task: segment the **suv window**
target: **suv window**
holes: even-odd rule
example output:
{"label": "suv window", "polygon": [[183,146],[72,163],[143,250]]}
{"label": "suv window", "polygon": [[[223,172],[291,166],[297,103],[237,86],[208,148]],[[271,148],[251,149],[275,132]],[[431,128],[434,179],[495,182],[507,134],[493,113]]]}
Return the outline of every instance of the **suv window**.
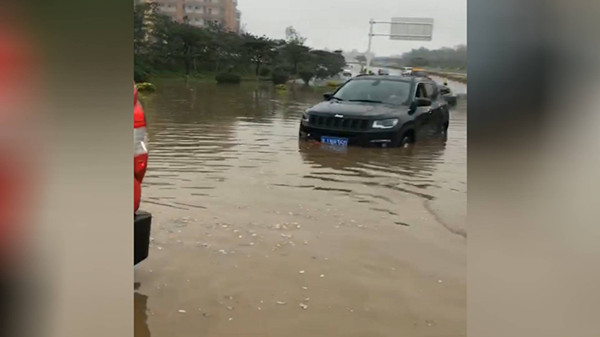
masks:
{"label": "suv window", "polygon": [[419,83],[417,87],[416,94],[416,98],[427,98],[428,96],[426,91],[424,87],[424,84],[420,83]]}
{"label": "suv window", "polygon": [[434,84],[427,83],[424,85],[427,92],[427,97],[434,99],[436,98],[438,93],[437,90],[436,86],[432,85]]}

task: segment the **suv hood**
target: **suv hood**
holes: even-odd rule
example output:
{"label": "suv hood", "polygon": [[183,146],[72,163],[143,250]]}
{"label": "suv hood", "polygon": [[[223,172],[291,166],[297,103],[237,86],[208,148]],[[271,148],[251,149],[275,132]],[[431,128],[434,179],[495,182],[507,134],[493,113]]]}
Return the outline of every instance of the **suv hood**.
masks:
{"label": "suv hood", "polygon": [[322,115],[332,115],[339,114],[348,117],[364,117],[368,118],[385,117],[391,116],[394,117],[408,112],[408,106],[395,106],[383,104],[356,102],[340,102],[332,100],[333,101],[328,101],[322,102],[309,109],[309,114]]}

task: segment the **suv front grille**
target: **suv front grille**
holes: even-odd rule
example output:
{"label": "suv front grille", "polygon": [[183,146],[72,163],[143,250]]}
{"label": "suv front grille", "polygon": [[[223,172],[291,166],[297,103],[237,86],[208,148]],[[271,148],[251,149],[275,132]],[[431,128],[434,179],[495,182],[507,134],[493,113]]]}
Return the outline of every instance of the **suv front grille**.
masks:
{"label": "suv front grille", "polygon": [[352,130],[365,130],[369,128],[369,124],[370,120],[365,119],[349,118],[341,118],[325,116],[310,116],[309,123],[312,126],[324,128],[330,128]]}

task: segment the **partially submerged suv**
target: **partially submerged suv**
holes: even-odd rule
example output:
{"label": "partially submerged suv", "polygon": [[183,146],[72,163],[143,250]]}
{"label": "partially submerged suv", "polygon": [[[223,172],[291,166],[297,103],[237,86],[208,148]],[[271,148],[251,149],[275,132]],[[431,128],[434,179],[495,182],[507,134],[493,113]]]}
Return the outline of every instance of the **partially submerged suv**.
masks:
{"label": "partially submerged suv", "polygon": [[449,114],[448,103],[439,95],[437,83],[427,78],[396,76],[378,76],[359,76],[348,81],[334,92],[324,94],[325,101],[320,103],[309,109],[302,115],[299,133],[300,138],[315,140],[326,144],[344,146],[351,145],[388,147],[389,146],[405,146],[419,139],[438,133],[446,133],[449,123]]}

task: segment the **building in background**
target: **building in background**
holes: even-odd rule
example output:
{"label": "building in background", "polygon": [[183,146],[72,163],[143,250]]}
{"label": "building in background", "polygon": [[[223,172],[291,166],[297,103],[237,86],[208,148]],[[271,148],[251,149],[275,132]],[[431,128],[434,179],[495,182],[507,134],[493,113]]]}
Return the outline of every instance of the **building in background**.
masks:
{"label": "building in background", "polygon": [[163,14],[171,17],[174,21],[181,22],[185,22],[191,25],[199,27],[206,27],[211,22],[219,24],[229,31],[240,32],[240,27],[241,13],[237,8],[237,0],[145,0],[151,2],[158,4],[158,10]]}

